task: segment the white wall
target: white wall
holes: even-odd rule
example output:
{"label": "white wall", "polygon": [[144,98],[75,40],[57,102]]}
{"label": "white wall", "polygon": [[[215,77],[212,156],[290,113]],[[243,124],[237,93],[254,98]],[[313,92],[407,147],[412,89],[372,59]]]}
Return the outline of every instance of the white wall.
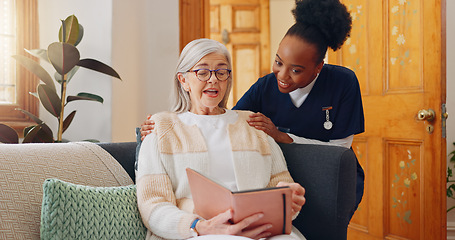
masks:
{"label": "white wall", "polygon": [[[40,48],[46,49],[50,43],[58,41],[58,31],[61,24],[60,19],[64,19],[68,16],[74,14],[84,28],[84,36],[81,43],[77,47],[80,52],[81,58],[94,58],[111,66],[111,58],[112,39],[111,35],[112,25],[112,0],[80,0],[76,1],[64,0],[59,1],[51,0],[39,0],[39,22]],[[97,139],[101,141],[111,141],[111,125],[112,89],[112,82],[117,80],[93,71],[81,68],[69,83],[67,89],[69,95],[75,95],[80,92],[87,92],[99,95],[104,98],[104,104],[88,101],[78,101],[69,103],[65,109],[65,116],[74,110],[78,110],[74,119],[68,130],[63,134],[63,138],[73,141],[88,139]],[[54,132],[56,138],[58,122],[55,117],[51,115],[40,105],[40,118],[48,124]],[[42,63],[43,66],[53,75],[55,71],[50,64]],[[56,83],[57,89],[60,89],[60,85]]]}
{"label": "white wall", "polygon": [[271,56],[272,64],[275,59],[279,44],[284,36],[288,28],[290,28],[295,22],[293,15],[292,16],[291,11],[295,6],[295,0],[270,0],[270,30]]}
{"label": "white wall", "polygon": [[169,0],[165,1],[157,0],[137,0],[131,5],[131,1],[113,0],[113,65],[122,75],[124,79],[122,83],[114,82],[113,89],[112,132],[112,142],[135,141],[134,129],[139,126],[145,120],[146,115],[169,109],[169,96],[173,77],[179,54],[179,29],[178,0]]}

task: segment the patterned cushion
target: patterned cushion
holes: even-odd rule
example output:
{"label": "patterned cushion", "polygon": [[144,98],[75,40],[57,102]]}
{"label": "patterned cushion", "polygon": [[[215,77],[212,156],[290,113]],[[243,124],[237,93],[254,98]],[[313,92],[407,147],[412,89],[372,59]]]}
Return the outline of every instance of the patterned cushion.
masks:
{"label": "patterned cushion", "polygon": [[91,187],[69,183],[56,179],[47,179],[43,185],[43,197],[41,217],[41,239],[145,239],[146,233],[146,229],[141,219],[137,206],[136,189],[135,185],[116,187]]}

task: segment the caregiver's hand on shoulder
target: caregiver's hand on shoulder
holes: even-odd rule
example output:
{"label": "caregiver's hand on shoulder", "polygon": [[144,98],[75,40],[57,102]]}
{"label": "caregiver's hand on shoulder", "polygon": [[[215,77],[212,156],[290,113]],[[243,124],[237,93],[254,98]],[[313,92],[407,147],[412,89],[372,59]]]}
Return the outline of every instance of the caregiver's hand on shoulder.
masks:
{"label": "caregiver's hand on shoulder", "polygon": [[249,115],[249,120],[248,118],[247,123],[251,126],[263,131],[270,136],[277,142],[284,143],[292,143],[293,139],[287,134],[278,130],[277,128],[271,120],[260,112],[258,112]]}
{"label": "caregiver's hand on shoulder", "polygon": [[252,229],[245,230],[247,227],[258,220],[263,217],[263,213],[258,213],[248,217],[237,223],[233,224],[229,221],[233,216],[233,211],[230,209],[208,220],[202,220],[197,223],[196,228],[197,232],[201,235],[218,234],[231,235],[242,236],[254,239],[258,239],[268,237],[271,233],[266,231],[273,226],[270,224],[265,224]]}
{"label": "caregiver's hand on shoulder", "polygon": [[291,188],[292,192],[292,211],[293,215],[294,215],[300,211],[306,200],[304,196],[305,192],[305,190],[300,184],[296,183],[279,182],[277,185],[277,187],[281,187],[288,186]]}
{"label": "caregiver's hand on shoulder", "polygon": [[147,114],[147,119],[145,120],[141,126],[141,141],[143,141],[146,136],[151,133],[154,128],[155,123],[153,122],[155,121],[150,120],[151,116],[150,113],[148,116]]}

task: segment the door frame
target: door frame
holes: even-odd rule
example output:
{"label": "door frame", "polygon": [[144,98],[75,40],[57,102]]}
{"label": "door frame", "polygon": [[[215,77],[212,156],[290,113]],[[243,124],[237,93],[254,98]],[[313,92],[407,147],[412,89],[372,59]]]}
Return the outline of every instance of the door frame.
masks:
{"label": "door frame", "polygon": [[180,40],[180,52],[186,44],[195,39],[208,37],[210,33],[210,24],[209,20],[210,14],[210,0],[179,0],[179,8]]}

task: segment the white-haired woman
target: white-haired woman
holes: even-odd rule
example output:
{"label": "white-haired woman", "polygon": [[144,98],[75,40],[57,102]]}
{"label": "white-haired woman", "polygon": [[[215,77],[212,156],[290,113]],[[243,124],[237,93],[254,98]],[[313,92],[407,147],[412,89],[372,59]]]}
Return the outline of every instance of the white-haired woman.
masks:
{"label": "white-haired woman", "polygon": [[[222,183],[233,191],[276,186],[288,186],[292,189],[293,213],[297,215],[305,201],[303,187],[293,181],[286,167],[285,161],[279,147],[274,140],[262,131],[249,127],[246,121],[251,112],[229,110],[225,108],[232,82],[230,54],[224,45],[209,39],[199,39],[191,42],[182,50],[174,79],[174,101],[171,111],[159,113],[151,116],[155,123],[155,131],[146,137],[141,146],[138,158],[136,174],[138,205],[143,221],[148,229],[147,239],[184,239],[195,237],[210,239],[265,238],[271,234],[266,230],[272,227],[268,223],[252,229],[247,227],[261,218],[264,214],[258,213],[244,219],[236,224],[231,224],[232,211],[228,210],[210,219],[202,219],[193,212],[194,206],[185,170],[189,167]],[[294,228],[291,235],[275,236],[272,239],[303,239],[302,235]]]}

